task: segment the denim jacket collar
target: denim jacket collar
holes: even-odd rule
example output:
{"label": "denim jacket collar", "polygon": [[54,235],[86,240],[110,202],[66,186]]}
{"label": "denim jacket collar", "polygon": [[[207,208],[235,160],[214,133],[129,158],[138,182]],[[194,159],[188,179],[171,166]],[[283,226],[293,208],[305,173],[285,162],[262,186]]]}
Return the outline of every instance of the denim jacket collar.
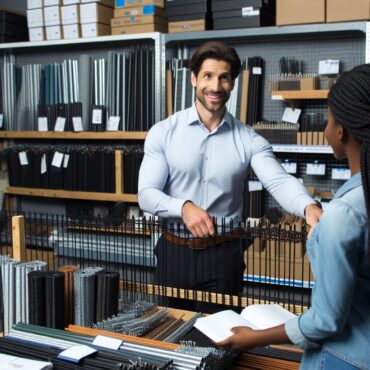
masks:
{"label": "denim jacket collar", "polygon": [[358,173],[354,175],[349,179],[339,188],[335,194],[335,198],[339,198],[343,196],[346,193],[354,188],[362,185],[362,181],[361,172],[358,172]]}

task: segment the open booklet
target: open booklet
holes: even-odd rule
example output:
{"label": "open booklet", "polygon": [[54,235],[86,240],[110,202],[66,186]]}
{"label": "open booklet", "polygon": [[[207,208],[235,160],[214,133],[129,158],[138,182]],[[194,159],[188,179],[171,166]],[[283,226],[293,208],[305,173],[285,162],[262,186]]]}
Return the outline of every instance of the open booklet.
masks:
{"label": "open booklet", "polygon": [[242,311],[240,315],[231,310],[222,311],[214,314],[203,317],[197,319],[194,325],[196,328],[215,342],[220,342],[232,335],[231,328],[239,326],[246,326],[255,329],[266,329],[283,324],[296,316],[287,310],[276,304],[261,304],[248,306]]}

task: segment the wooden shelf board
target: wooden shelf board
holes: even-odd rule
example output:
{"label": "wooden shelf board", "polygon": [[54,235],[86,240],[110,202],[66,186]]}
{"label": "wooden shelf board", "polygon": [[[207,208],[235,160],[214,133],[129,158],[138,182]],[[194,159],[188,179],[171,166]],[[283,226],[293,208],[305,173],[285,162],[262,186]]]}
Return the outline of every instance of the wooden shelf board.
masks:
{"label": "wooden shelf board", "polygon": [[292,91],[272,91],[271,94],[273,99],[280,100],[289,100],[310,99],[327,99],[329,90],[294,90]]}
{"label": "wooden shelf board", "polygon": [[142,140],[146,138],[147,132],[134,131],[98,132],[59,132],[49,131],[45,132],[33,131],[0,131],[0,138],[19,139],[48,139],[89,140],[120,140],[124,139],[129,140]]}
{"label": "wooden shelf board", "polygon": [[5,193],[9,194],[18,195],[30,196],[47,197],[53,198],[76,199],[86,200],[105,201],[110,201],[114,202],[119,201],[134,203],[137,203],[137,196],[134,194],[125,194],[107,193],[93,192],[71,191],[61,190],[43,189],[16,187],[10,187],[5,188]]}

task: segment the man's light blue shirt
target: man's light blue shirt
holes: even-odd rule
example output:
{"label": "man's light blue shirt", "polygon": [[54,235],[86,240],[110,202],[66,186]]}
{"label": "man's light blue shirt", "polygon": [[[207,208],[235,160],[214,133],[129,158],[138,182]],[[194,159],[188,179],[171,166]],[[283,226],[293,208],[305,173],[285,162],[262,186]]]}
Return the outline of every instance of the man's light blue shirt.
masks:
{"label": "man's light blue shirt", "polygon": [[[368,228],[367,215],[360,172],[352,177],[339,188],[334,198],[327,207],[307,244],[307,250],[315,280],[315,284],[312,294],[312,305],[310,309],[298,317],[288,321],[285,325],[286,333],[292,342],[304,349],[311,349],[323,347],[328,351],[344,360],[361,369],[370,369],[370,267],[368,257]],[[306,370],[304,357],[301,368]],[[312,365],[314,369],[319,368],[320,364]]]}
{"label": "man's light blue shirt", "polygon": [[218,127],[210,132],[200,119],[194,103],[191,108],[181,111],[154,125],[148,133],[145,143],[145,155],[140,169],[138,198],[141,209],[157,216],[171,218],[181,218],[181,212],[184,202],[189,200],[207,211],[211,216],[222,217],[241,217],[243,209],[243,192],[246,182],[247,172],[250,166],[264,186],[286,211],[303,217],[305,207],[313,201],[302,184],[295,178],[287,173],[275,158],[270,144],[262,137],[236,119],[226,111],[222,121]]}

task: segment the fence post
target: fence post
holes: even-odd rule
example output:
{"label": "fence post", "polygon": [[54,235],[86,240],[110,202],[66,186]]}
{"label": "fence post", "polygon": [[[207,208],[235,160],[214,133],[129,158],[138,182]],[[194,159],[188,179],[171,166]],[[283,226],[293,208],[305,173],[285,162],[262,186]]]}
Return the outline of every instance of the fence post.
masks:
{"label": "fence post", "polygon": [[21,262],[26,262],[26,248],[25,233],[25,229],[24,216],[12,216],[12,238],[13,258]]}

